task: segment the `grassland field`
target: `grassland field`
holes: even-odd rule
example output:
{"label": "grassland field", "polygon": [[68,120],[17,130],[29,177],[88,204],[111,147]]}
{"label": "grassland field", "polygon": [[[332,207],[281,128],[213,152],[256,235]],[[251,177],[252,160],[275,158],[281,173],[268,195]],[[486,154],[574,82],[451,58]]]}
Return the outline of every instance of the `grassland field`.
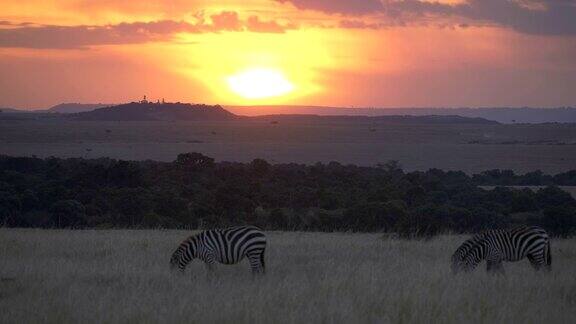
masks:
{"label": "grassland field", "polygon": [[397,159],[407,171],[437,168],[448,170],[460,170],[471,173],[494,169],[509,169],[522,173],[539,169],[546,173],[555,174],[573,169],[576,164],[576,124],[496,125],[450,124],[397,124],[381,122],[304,121],[288,120],[274,124],[267,120],[250,120],[227,122],[173,122],[163,121],[141,122],[102,122],[50,119],[46,120],[0,120],[0,154],[17,156],[98,157],[110,157],[119,159],[173,161],[180,152],[199,152],[221,161],[247,162],[261,157],[272,163],[310,163],[337,161],[345,164],[374,165]]}
{"label": "grassland field", "polygon": [[576,317],[576,241],[572,239],[553,239],[552,244],[553,268],[550,273],[535,273],[527,261],[505,264],[506,276],[494,276],[486,273],[483,266],[472,274],[452,276],[449,270],[449,259],[452,252],[467,237],[446,235],[428,241],[400,240],[380,234],[268,232],[267,275],[253,281],[247,262],[230,266],[218,265],[214,277],[208,277],[201,262],[195,261],[184,274],[169,272],[168,259],[181,240],[195,231],[159,230],[66,230],[0,229],[0,323],[307,323],[571,323]]}

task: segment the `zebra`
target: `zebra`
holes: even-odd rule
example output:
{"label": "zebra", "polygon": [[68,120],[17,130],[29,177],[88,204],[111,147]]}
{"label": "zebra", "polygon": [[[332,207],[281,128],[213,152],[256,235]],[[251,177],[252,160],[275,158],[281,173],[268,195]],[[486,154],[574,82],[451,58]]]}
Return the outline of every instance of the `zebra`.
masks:
{"label": "zebra", "polygon": [[549,271],[551,267],[550,239],[547,233],[544,229],[533,226],[519,226],[506,230],[489,230],[479,234],[464,242],[455,252],[452,256],[451,261],[452,272],[455,274],[461,271],[468,272],[474,270],[482,260],[486,260],[488,272],[504,273],[504,269],[502,265],[502,261],[519,261],[526,257],[536,270],[544,269]]}
{"label": "zebra", "polygon": [[253,226],[238,226],[229,228],[208,230],[199,233],[184,240],[174,252],[171,257],[170,264],[172,269],[178,269],[184,272],[186,265],[195,258],[202,260],[210,272],[213,270],[216,262],[224,264],[236,264],[247,256],[253,274],[264,274],[265,270],[265,261],[264,257],[266,245],[266,238],[261,229]]}

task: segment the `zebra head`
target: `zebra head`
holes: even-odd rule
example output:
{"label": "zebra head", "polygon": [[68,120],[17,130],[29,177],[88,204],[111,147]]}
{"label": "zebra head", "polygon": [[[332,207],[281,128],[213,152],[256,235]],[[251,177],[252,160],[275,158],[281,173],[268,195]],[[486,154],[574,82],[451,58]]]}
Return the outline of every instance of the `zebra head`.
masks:
{"label": "zebra head", "polygon": [[453,274],[455,275],[461,272],[469,272],[475,269],[478,264],[482,261],[478,259],[477,255],[473,253],[468,253],[470,254],[465,255],[462,259],[452,260],[451,269]]}
{"label": "zebra head", "polygon": [[456,275],[461,269],[461,259],[456,254],[452,256],[451,261],[451,270],[453,275]]}
{"label": "zebra head", "polygon": [[451,270],[453,275],[455,275],[461,272],[467,272],[471,270],[469,259],[470,256],[466,254],[462,255],[458,255],[454,254],[451,260]]}
{"label": "zebra head", "polygon": [[475,268],[474,263],[469,260],[465,259],[461,260],[453,260],[451,266],[451,270],[453,275],[455,275],[461,272],[468,272],[474,269]]}
{"label": "zebra head", "polygon": [[173,270],[177,269],[179,267],[181,256],[179,252],[179,249],[177,249],[172,255],[170,261],[170,269]]}
{"label": "zebra head", "polygon": [[453,274],[456,274],[460,272],[465,272],[472,271],[480,262],[483,258],[484,245],[485,241],[483,235],[478,235],[464,242],[454,253],[451,258],[451,269]]}

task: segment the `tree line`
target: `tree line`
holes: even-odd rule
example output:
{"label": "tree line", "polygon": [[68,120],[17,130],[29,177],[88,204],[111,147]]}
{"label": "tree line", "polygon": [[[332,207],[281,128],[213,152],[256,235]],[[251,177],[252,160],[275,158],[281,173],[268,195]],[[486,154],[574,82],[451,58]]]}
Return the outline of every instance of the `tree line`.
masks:
{"label": "tree line", "polygon": [[[530,224],[542,226],[557,236],[570,236],[576,232],[576,200],[568,193],[560,189],[557,185],[576,185],[576,170],[552,176],[536,171],[519,176],[508,170],[492,170],[470,176],[463,172],[434,169],[423,171],[405,172],[395,160],[369,168],[332,162],[311,165],[293,164],[271,164],[259,158],[249,163],[220,162],[199,153],[183,153],[174,162],[128,161],[109,159],[68,159],[0,156],[0,225],[11,227],[78,228],[206,228],[239,224],[252,224],[270,230],[394,232],[403,237],[426,237],[445,232],[475,232],[488,228],[506,227],[516,224]],[[503,185],[547,185],[538,191],[508,188]],[[499,186],[492,190],[483,190],[480,185]]]}

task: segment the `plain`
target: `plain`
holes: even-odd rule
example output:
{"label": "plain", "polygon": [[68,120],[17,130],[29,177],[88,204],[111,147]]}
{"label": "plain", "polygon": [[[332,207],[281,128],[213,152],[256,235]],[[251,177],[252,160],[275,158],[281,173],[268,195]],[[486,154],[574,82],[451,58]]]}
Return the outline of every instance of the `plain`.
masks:
{"label": "plain", "polygon": [[476,173],[492,169],[509,169],[519,173],[531,172],[537,170],[552,174],[570,171],[576,164],[576,124],[516,124],[512,125],[440,124],[400,124],[381,122],[344,120],[339,122],[327,120],[282,120],[276,123],[273,116],[268,120],[242,120],[230,122],[192,121],[131,121],[127,122],[107,121],[39,120],[0,120],[0,153],[13,156],[64,157],[83,157],[88,158],[107,157],[119,159],[173,161],[179,153],[199,152],[220,161],[248,162],[260,157],[271,163],[313,163],[335,161],[365,166],[371,166],[397,159],[406,171],[421,170],[436,168]]}

